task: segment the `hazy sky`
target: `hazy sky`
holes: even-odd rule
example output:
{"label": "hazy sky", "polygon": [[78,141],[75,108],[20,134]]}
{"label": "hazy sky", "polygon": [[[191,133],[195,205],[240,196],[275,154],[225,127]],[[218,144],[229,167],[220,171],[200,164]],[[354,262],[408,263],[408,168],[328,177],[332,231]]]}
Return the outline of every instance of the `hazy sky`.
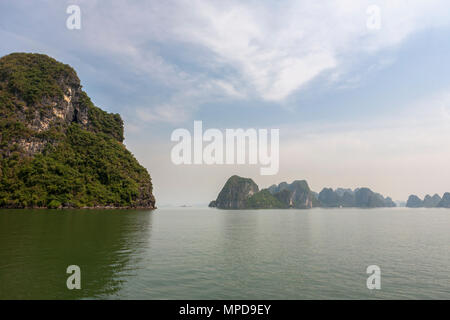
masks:
{"label": "hazy sky", "polygon": [[[235,1],[102,1],[15,1],[0,1],[0,56],[19,51],[45,53],[75,68],[86,91],[96,105],[108,111],[120,113],[125,121],[125,144],[149,171],[153,179],[157,205],[206,203],[215,198],[227,177],[234,174],[252,177],[261,188],[283,181],[306,179],[313,190],[319,191],[324,187],[367,187],[398,200],[405,200],[409,194],[443,193],[450,190],[450,3],[446,1]],[[280,128],[280,170],[276,176],[259,176],[259,166],[237,165],[209,166],[205,165],[173,165],[170,158],[172,131],[177,128],[193,129],[193,120],[202,120],[204,128]],[[66,29],[67,5],[76,4],[81,7],[81,30]],[[367,28],[369,5],[376,5],[380,10],[380,29]]]}

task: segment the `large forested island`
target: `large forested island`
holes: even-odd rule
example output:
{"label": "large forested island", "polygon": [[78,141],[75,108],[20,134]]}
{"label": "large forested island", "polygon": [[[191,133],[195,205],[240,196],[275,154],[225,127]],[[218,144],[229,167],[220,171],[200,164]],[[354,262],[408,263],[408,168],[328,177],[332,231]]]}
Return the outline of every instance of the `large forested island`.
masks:
{"label": "large forested island", "polygon": [[152,184],[150,176],[123,144],[123,122],[119,114],[108,113],[95,106],[83,90],[76,72],[70,67],[42,54],[14,53],[0,58],[0,208],[69,208],[92,207],[112,208],[125,207],[155,208],[155,200],[152,193]]}
{"label": "large forested island", "polygon": [[354,190],[339,188],[335,190],[329,188],[325,188],[318,194],[310,190],[308,183],[304,180],[296,180],[290,184],[283,182],[278,185],[273,185],[269,188],[260,190],[254,181],[249,178],[245,178],[234,175],[228,179],[218,196],[216,200],[210,202],[209,206],[224,209],[278,209],[293,208],[304,209],[318,207],[353,207],[364,208],[387,207],[395,207],[396,205],[390,197],[385,198],[380,194],[374,192],[367,188],[358,188]]}

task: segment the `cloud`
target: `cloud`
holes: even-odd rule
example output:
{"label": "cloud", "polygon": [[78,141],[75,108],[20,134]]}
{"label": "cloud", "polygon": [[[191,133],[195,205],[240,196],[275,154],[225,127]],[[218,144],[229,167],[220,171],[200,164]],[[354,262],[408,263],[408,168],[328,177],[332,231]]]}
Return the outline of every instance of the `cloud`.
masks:
{"label": "cloud", "polygon": [[178,24],[171,30],[177,40],[203,46],[216,56],[216,63],[232,66],[259,98],[274,101],[282,101],[297,90],[326,70],[337,68],[347,59],[354,59],[356,55],[363,53],[372,53],[400,43],[411,34],[421,29],[442,24],[447,20],[441,13],[440,5],[444,5],[443,1],[420,2],[402,1],[378,1],[381,12],[381,28],[379,32],[373,32],[366,27],[368,1],[331,1],[316,3],[308,1],[286,1],[282,7],[259,2],[252,2],[245,4],[241,2],[228,2],[226,6],[216,2],[195,0],[189,2],[189,6],[181,6],[183,14]]}
{"label": "cloud", "polygon": [[[377,32],[366,28],[367,14],[366,9],[374,1],[300,1],[296,0],[276,1],[247,1],[191,0],[138,2],[116,1],[106,4],[102,1],[78,0],[82,13],[82,30],[69,36],[64,28],[55,29],[55,22],[65,17],[60,3],[53,9],[40,7],[34,16],[38,17],[50,10],[57,10],[46,16],[47,32],[40,32],[47,37],[38,40],[49,47],[54,44],[113,61],[115,66],[125,72],[133,72],[139,80],[151,85],[157,83],[165,92],[164,99],[154,99],[150,93],[146,100],[149,105],[143,105],[142,101],[130,107],[150,115],[142,118],[151,122],[184,121],[202,105],[226,99],[232,102],[237,99],[283,104],[293,95],[298,93],[319,76],[325,75],[333,86],[355,87],[364,75],[354,75],[345,84],[345,72],[358,60],[386,49],[396,47],[411,35],[424,29],[448,26],[448,2],[443,0],[417,1],[375,1],[381,11],[381,28]],[[30,14],[34,12],[34,3],[16,1],[19,7]],[[34,20],[23,17],[24,25]],[[53,36],[47,38],[49,31]]]}
{"label": "cloud", "polygon": [[[185,91],[187,87],[206,88],[214,82],[216,91],[204,90],[193,99],[179,92],[174,100],[185,102],[177,105],[183,115],[186,110],[196,109],[187,105],[214,98],[217,94],[217,89],[222,89],[222,95],[231,99],[250,99],[282,103],[312,80],[327,71],[333,70],[334,74],[345,73],[345,66],[362,56],[372,54],[384,49],[397,46],[410,35],[426,28],[439,27],[448,23],[441,6],[447,6],[444,1],[377,1],[381,11],[381,30],[374,32],[366,27],[368,1],[330,1],[317,3],[308,1],[285,1],[283,5],[271,2],[211,1],[193,0],[170,2],[170,5],[155,3],[142,12],[132,11],[131,16],[139,21],[150,12],[149,35],[145,39],[165,43],[178,44],[182,47],[200,48],[202,55],[200,60],[192,59],[187,63],[200,64],[207,61],[198,72],[184,71],[182,65],[167,67],[160,73],[172,81],[180,91]],[[148,65],[136,59],[136,65],[150,73],[155,68],[155,62]],[[168,63],[162,56],[156,67],[160,68]],[[227,70],[231,77],[224,77],[219,70]],[[355,76],[352,87],[360,80]],[[180,69],[175,72],[165,69]]]}

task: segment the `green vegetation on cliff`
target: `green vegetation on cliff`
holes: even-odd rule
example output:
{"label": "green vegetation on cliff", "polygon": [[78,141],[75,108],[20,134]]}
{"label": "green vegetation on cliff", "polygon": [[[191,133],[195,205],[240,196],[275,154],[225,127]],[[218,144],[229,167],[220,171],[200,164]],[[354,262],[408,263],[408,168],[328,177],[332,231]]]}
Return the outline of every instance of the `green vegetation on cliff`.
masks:
{"label": "green vegetation on cliff", "polygon": [[242,209],[247,207],[247,200],[254,194],[258,193],[259,189],[255,182],[252,179],[240,177],[235,175],[228,179],[224,186],[220,192],[216,200],[211,202],[210,205],[212,207],[216,207],[224,209]]}
{"label": "green vegetation on cliff", "polygon": [[153,208],[155,203],[152,193],[152,184],[149,174],[123,145],[123,123],[120,115],[108,113],[95,106],[81,87],[78,77],[72,68],[44,55],[17,53],[0,58],[0,207],[92,207],[96,206],[127,207],[144,207]]}
{"label": "green vegetation on cliff", "polygon": [[268,209],[283,208],[287,208],[288,206],[284,204],[276,198],[266,189],[264,189],[250,197],[246,202],[246,208],[253,209]]}
{"label": "green vegetation on cliff", "polygon": [[302,209],[310,208],[318,206],[318,202],[305,180],[297,180],[290,184],[284,182],[266,189],[260,190],[252,179],[240,177],[235,175],[228,179],[218,196],[216,200],[210,202],[209,206],[224,209],[263,209],[290,208],[290,207]]}

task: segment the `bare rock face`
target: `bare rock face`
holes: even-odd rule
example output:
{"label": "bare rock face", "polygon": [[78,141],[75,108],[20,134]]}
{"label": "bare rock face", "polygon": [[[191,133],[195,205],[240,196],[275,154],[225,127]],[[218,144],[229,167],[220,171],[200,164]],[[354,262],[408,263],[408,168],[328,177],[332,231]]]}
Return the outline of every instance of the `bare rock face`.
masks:
{"label": "bare rock face", "polygon": [[234,175],[228,179],[212,206],[222,209],[245,209],[247,200],[256,193],[259,192],[259,188],[253,180],[248,178],[244,178]]}
{"label": "bare rock face", "polygon": [[[39,103],[16,110],[15,117],[25,124],[30,131],[37,134],[26,138],[18,137],[18,139],[13,138],[12,141],[18,145],[24,152],[28,156],[33,156],[38,153],[42,152],[47,143],[55,144],[57,141],[48,137],[46,133],[52,130],[56,130],[66,127],[72,123],[78,123],[83,129],[90,130],[90,125],[88,113],[89,106],[82,102],[81,97],[85,95],[81,89],[79,82],[75,84],[68,79],[60,82],[65,94],[61,98],[57,96],[52,98],[44,97]],[[118,123],[122,128],[124,124]]]}
{"label": "bare rock face", "polygon": [[310,208],[317,207],[319,203],[313,193],[310,189],[306,180],[295,180],[290,184],[283,182],[278,185],[274,185],[268,188],[269,192],[275,196],[279,200],[283,203],[285,207],[289,207],[301,209],[306,209]]}
{"label": "bare rock face", "polygon": [[209,207],[216,207],[222,209],[280,209],[291,208],[306,209],[318,206],[318,202],[316,198],[305,180],[296,180],[290,184],[283,182],[278,185],[274,185],[266,189],[260,191],[254,180],[247,178],[243,178],[235,175],[230,177],[220,192],[216,200],[210,202]]}
{"label": "bare rock face", "polygon": [[42,132],[47,130],[52,126],[56,124],[68,124],[72,122],[76,122],[86,129],[88,128],[88,107],[80,101],[82,93],[81,86],[79,83],[70,82],[68,78],[64,80],[60,84],[64,92],[63,97],[44,98],[41,103],[47,107],[37,109],[34,111],[33,118],[28,121],[28,127],[38,132]]}
{"label": "bare rock face", "polygon": [[[41,152],[47,143],[55,143],[57,139],[52,139],[51,133],[62,131],[72,123],[76,123],[82,128],[96,133],[103,132],[108,134],[123,143],[123,122],[119,114],[110,114],[94,106],[90,99],[84,91],[75,72],[71,67],[59,63],[45,55],[27,54],[12,54],[2,58],[0,81],[1,98],[7,101],[9,105],[3,106],[0,115],[2,119],[23,124],[32,134],[25,137],[17,136],[11,137],[11,142],[15,143],[22,148],[26,155],[31,156]],[[42,77],[48,81],[40,81],[45,88],[40,93],[35,84],[26,77],[37,77]],[[44,65],[39,71],[32,70]],[[50,68],[53,64],[60,67]],[[49,79],[47,73],[52,72]],[[21,82],[15,83],[16,78]]]}

